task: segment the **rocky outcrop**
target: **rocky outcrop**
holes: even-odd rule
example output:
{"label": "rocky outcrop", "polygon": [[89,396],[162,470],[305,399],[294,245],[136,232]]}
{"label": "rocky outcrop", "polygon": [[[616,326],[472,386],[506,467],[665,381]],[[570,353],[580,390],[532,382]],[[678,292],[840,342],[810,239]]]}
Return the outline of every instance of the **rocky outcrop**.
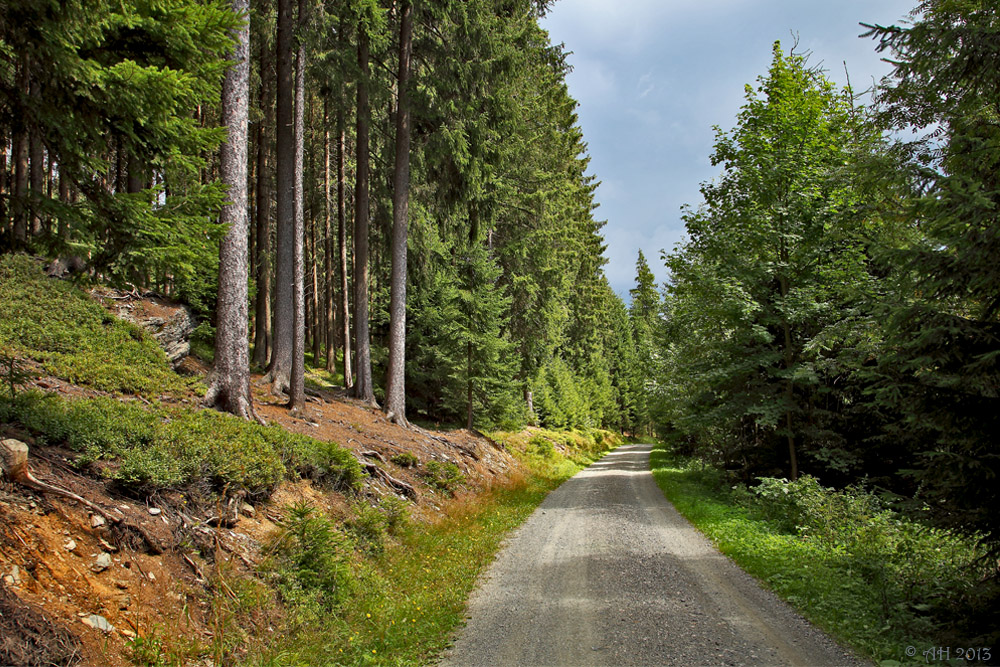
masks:
{"label": "rocky outcrop", "polygon": [[167,300],[152,292],[141,294],[137,291],[130,291],[107,288],[97,288],[92,292],[93,296],[118,317],[136,324],[152,334],[162,347],[175,370],[179,368],[190,353],[190,336],[198,324],[191,312],[184,306]]}

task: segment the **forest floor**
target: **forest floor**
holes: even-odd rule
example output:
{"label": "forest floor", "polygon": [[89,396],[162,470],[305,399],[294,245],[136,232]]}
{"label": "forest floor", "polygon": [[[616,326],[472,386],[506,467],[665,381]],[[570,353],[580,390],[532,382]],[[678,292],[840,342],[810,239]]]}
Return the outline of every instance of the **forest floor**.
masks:
{"label": "forest floor", "polygon": [[[0,482],[0,653],[20,664],[137,665],[137,641],[153,629],[207,643],[217,631],[210,613],[212,580],[220,567],[233,572],[252,571],[265,556],[263,546],[276,531],[290,504],[305,500],[337,517],[349,517],[352,503],[398,495],[393,480],[413,487],[417,498],[407,506],[411,519],[432,523],[443,516],[448,505],[483,492],[519,474],[520,464],[496,442],[467,430],[439,431],[400,427],[387,421],[381,412],[345,396],[344,391],[313,386],[305,418],[293,418],[256,375],[252,382],[259,416],[270,422],[317,439],[335,441],[352,452],[360,461],[388,473],[366,477],[359,493],[350,497],[324,489],[307,479],[283,482],[265,503],[253,503],[230,498],[230,507],[197,506],[181,493],[164,492],[143,498],[121,496],[92,469],[82,471],[72,464],[79,452],[39,443],[15,425],[0,424],[0,438],[14,438],[28,443],[30,467],[36,478],[72,491],[102,508],[123,514],[129,529],[110,525],[78,502],[39,493],[8,482]],[[464,479],[456,497],[431,486],[418,466],[432,460],[456,465]],[[70,397],[93,396],[103,393],[56,378],[38,374],[25,386]],[[193,392],[172,400],[196,408],[201,398]],[[398,465],[391,460],[402,452],[413,456],[409,465]],[[205,371],[190,362],[188,372]],[[227,517],[220,527],[218,517]]]}
{"label": "forest floor", "polygon": [[606,456],[555,490],[517,531],[483,578],[484,583],[470,600],[468,624],[442,664],[455,667],[553,665],[680,665],[703,664],[748,665],[864,665],[726,558],[665,500],[649,469],[650,445],[624,445]]}

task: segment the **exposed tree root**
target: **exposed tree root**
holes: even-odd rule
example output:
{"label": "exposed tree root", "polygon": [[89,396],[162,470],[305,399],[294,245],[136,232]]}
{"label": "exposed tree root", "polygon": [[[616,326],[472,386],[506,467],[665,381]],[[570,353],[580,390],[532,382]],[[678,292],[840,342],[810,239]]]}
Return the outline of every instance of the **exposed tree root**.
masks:
{"label": "exposed tree root", "polygon": [[392,476],[383,469],[373,463],[368,462],[363,460],[359,460],[360,465],[369,475],[385,482],[389,487],[402,494],[414,501],[418,500],[418,495],[416,489],[411,485]]}
{"label": "exposed tree root", "polygon": [[3,465],[3,471],[9,479],[33,490],[44,492],[77,501],[103,517],[108,521],[117,524],[125,517],[116,516],[88,500],[68,490],[37,480],[31,473],[28,467],[28,446],[23,442],[12,439],[0,441],[0,455]]}

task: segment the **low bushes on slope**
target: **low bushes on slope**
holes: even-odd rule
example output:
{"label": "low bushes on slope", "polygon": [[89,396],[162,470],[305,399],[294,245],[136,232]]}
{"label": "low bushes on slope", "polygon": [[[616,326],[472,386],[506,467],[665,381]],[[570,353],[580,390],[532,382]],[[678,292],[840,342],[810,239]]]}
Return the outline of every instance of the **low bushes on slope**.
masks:
{"label": "low bushes on slope", "polygon": [[338,488],[356,487],[363,473],[354,457],[338,445],[287,432],[279,426],[263,426],[214,411],[152,405],[148,408],[138,403],[105,397],[73,400],[32,391],[18,394],[14,399],[0,398],[0,422],[17,423],[42,443],[61,444],[81,453],[78,465],[104,460],[111,465],[101,466],[104,474],[127,492],[146,493],[168,488],[210,487],[214,489],[245,490],[254,495],[267,494],[291,471]]}
{"label": "low bushes on slope", "polygon": [[[352,560],[349,581],[340,581],[336,588],[344,594],[339,606],[324,610],[313,604],[308,594],[300,596],[308,605],[285,593],[285,624],[268,643],[253,643],[245,664],[373,665],[410,666],[433,664],[464,615],[466,601],[482,569],[492,561],[504,537],[528,517],[550,491],[619,442],[620,437],[608,432],[563,432],[533,429],[517,433],[495,433],[491,435],[524,463],[528,475],[482,493],[444,501],[445,520],[429,524],[411,523],[396,531],[393,542],[375,550],[356,524],[363,515],[347,523],[346,533],[366,557]],[[298,566],[294,576],[285,573],[283,582],[309,576],[314,566]],[[323,570],[341,576],[340,564]],[[388,514],[384,501],[377,511]],[[546,446],[535,438],[544,438],[550,445]],[[330,542],[339,544],[341,538],[335,537]]]}
{"label": "low bushes on slope", "polygon": [[136,394],[150,397],[184,390],[192,383],[172,372],[165,354],[153,338],[136,325],[117,319],[71,284],[45,276],[36,260],[22,255],[2,255],[0,259],[0,348],[5,354],[31,359],[39,363],[46,373],[73,383],[120,394]]}
{"label": "low bushes on slope", "polygon": [[537,474],[552,478],[567,477],[584,467],[597,460],[607,452],[623,442],[621,435],[608,431],[596,429],[557,431],[539,428],[531,428],[518,432],[497,432],[492,434],[493,438],[502,443],[517,458]]}

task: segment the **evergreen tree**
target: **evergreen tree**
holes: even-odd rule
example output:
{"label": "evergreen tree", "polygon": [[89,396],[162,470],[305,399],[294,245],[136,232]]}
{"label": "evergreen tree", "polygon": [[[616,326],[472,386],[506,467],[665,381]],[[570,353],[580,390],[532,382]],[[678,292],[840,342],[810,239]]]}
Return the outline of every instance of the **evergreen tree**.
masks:
{"label": "evergreen tree", "polygon": [[222,91],[223,120],[228,130],[227,141],[222,145],[221,170],[223,183],[227,186],[231,202],[222,208],[222,224],[228,228],[220,249],[220,265],[215,362],[204,402],[247,419],[254,417],[249,378],[248,321],[248,247],[247,190],[249,76],[249,0],[233,0],[233,10],[243,21],[243,25],[237,30],[233,64],[227,72]]}
{"label": "evergreen tree", "polygon": [[1000,525],[995,511],[1000,460],[995,439],[1000,427],[1000,268],[995,258],[1000,254],[1000,232],[996,212],[1000,202],[1000,133],[995,102],[1000,91],[1000,72],[994,64],[1000,53],[996,37],[1000,20],[995,4],[983,1],[955,2],[928,0],[917,6],[911,26],[872,27],[869,34],[879,39],[878,49],[889,54],[895,70],[877,95],[890,128],[923,131],[917,140],[906,145],[917,184],[908,212],[921,237],[892,257],[903,267],[901,274],[908,297],[891,313],[889,351],[882,361],[885,375],[879,398],[902,419],[889,425],[886,436],[910,450],[920,503],[930,506],[932,516],[946,523],[982,533],[994,556],[1000,551]]}
{"label": "evergreen tree", "polygon": [[[651,367],[655,355],[654,346],[661,307],[660,295],[655,286],[655,278],[641,249],[636,264],[636,287],[630,290],[631,304],[629,315],[638,364],[647,368]],[[648,391],[643,390],[635,393],[634,417],[634,426],[647,433],[651,424],[646,398]]]}
{"label": "evergreen tree", "polygon": [[702,186],[705,205],[686,216],[690,241],[666,260],[672,276],[667,295],[665,369],[658,391],[663,404],[658,411],[676,428],[697,440],[703,452],[729,466],[741,460],[746,471],[798,475],[800,456],[805,453],[813,470],[845,470],[859,463],[856,452],[831,425],[850,409],[850,393],[841,388],[859,381],[848,362],[869,352],[873,315],[860,296],[874,292],[878,277],[870,272],[871,260],[863,230],[879,226],[855,172],[843,168],[879,146],[880,136],[853,107],[849,93],[838,94],[820,72],[808,68],[803,56],[784,56],[776,43],[772,67],[757,91],[750,90],[733,133],[719,132],[713,162],[726,168],[719,181]]}
{"label": "evergreen tree", "polygon": [[410,75],[413,33],[413,3],[409,0],[403,0],[399,8],[400,21],[395,140],[395,156],[393,180],[393,201],[391,292],[389,346],[389,364],[387,376],[385,411],[391,420],[402,425],[406,425],[405,376],[405,348],[408,216],[410,177],[410,136],[411,132]]}
{"label": "evergreen tree", "polygon": [[273,349],[267,379],[272,385],[272,392],[279,395],[289,390],[293,363],[295,332],[295,216],[295,203],[296,165],[295,156],[293,59],[294,31],[292,13],[292,0],[277,0],[277,24],[276,53],[277,73],[276,100],[276,247]]}
{"label": "evergreen tree", "polygon": [[356,113],[356,176],[354,222],[354,292],[355,314],[355,360],[354,369],[357,374],[353,392],[356,397],[372,405],[376,405],[371,368],[371,340],[369,330],[369,233],[370,152],[369,137],[371,119],[371,111],[369,98],[370,58],[370,32],[378,8],[363,8],[358,23],[357,47],[358,77],[356,85],[357,96]]}
{"label": "evergreen tree", "polygon": [[[202,183],[199,177],[206,155],[215,149],[225,136],[224,130],[211,124],[201,125],[191,110],[218,103],[222,78],[232,46],[230,33],[239,21],[224,1],[173,0],[155,3],[122,3],[103,0],[69,3],[52,0],[19,0],[3,4],[0,36],[3,52],[19,56],[5,59],[0,71],[0,134],[14,137],[15,185],[11,207],[15,215],[15,237],[28,243],[28,231],[37,232],[31,243],[57,251],[70,239],[77,254],[88,254],[92,269],[119,281],[146,282],[147,275],[164,278],[168,273],[197,299],[213,293],[218,258],[214,244],[224,232],[213,214],[224,203],[225,191],[218,182]],[[34,163],[40,168],[42,159],[59,164],[59,174],[83,197],[76,202],[52,198],[40,184],[44,174],[36,169],[33,188],[29,165],[31,136],[34,140]],[[58,219],[58,225],[30,230],[29,219]]]}

